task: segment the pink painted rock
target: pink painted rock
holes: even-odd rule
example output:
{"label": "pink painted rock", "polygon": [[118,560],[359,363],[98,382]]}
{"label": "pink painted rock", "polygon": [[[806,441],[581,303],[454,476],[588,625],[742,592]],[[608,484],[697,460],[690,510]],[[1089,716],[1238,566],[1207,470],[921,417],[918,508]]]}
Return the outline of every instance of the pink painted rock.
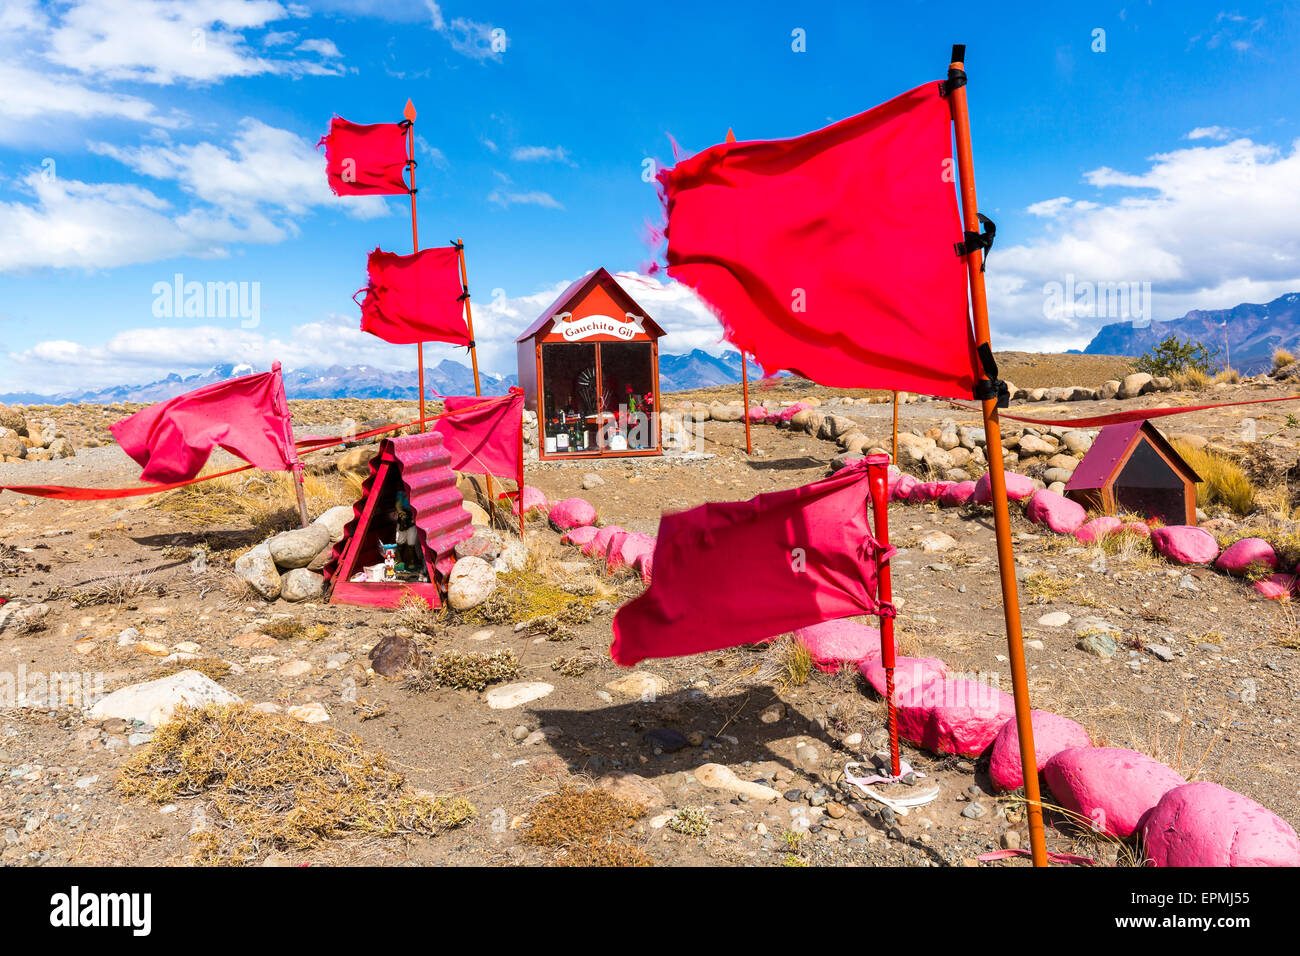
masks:
{"label": "pink painted rock", "polygon": [[764,406],[760,405],[751,407],[747,413],[751,422],[766,422],[769,416],[768,410]]}
{"label": "pink painted rock", "polygon": [[[525,513],[540,511],[545,513],[550,509],[549,501],[541,490],[534,487],[525,485],[523,491],[523,505]],[[519,516],[519,506],[519,497],[511,497],[512,515]]]}
{"label": "pink painted rock", "polygon": [[1072,748],[1061,751],[1047,762],[1043,772],[1052,793],[1060,805],[1080,817],[1083,824],[1110,835],[1126,839],[1134,832],[1145,813],[1155,805],[1165,793],[1187,782],[1176,771],[1143,754],[1123,748]]}
{"label": "pink painted rock", "polygon": [[[616,559],[606,557],[610,562],[611,571],[616,568],[615,559],[618,567],[626,566],[634,567],[643,554],[653,553],[656,543],[656,537],[643,533],[629,533],[618,545]],[[611,551],[614,547],[614,542],[611,542]]]}
{"label": "pink painted rock", "polygon": [[1050,490],[1043,489],[1036,492],[1029,501],[1025,514],[1034,523],[1041,524],[1058,533],[1071,534],[1083,524],[1086,519],[1086,512],[1082,505]]}
{"label": "pink painted rock", "polygon": [[576,497],[560,500],[552,506],[548,515],[551,523],[558,531],[565,531],[575,528],[593,525],[597,517],[596,509],[586,500]]}
{"label": "pink painted rock", "polygon": [[[1077,722],[1047,711],[1031,710],[1031,716],[1037,769],[1040,773],[1048,761],[1061,751],[1070,748],[1087,748],[1092,746],[1092,741],[1084,728]],[[1024,785],[1017,723],[1013,717],[1002,727],[994,741],[990,763],[990,777],[995,787],[1002,791],[1015,790]]]}
{"label": "pink painted rock", "polygon": [[1151,538],[1151,529],[1149,525],[1141,522],[1127,522],[1120,527],[1120,531],[1128,532],[1142,537]]}
{"label": "pink painted rock", "polygon": [[917,482],[912,488],[907,497],[908,502],[921,503],[938,500],[952,483],[944,481],[933,481],[929,482]]}
{"label": "pink painted rock", "polygon": [[1011,695],[978,681],[948,678],[922,687],[913,687],[907,695],[900,695],[897,708],[899,735],[911,742],[935,753],[947,753],[970,757],[978,756],[991,744],[1005,723],[1014,716],[1014,703]]}
{"label": "pink painted rock", "polygon": [[583,552],[586,556],[604,556],[608,548],[610,539],[616,534],[627,532],[617,525],[608,525],[597,530],[597,534],[581,547]]}
{"label": "pink painted rock", "polygon": [[1253,588],[1264,597],[1271,600],[1290,600],[1294,594],[1297,586],[1297,576],[1288,574],[1275,574],[1254,583]]}
{"label": "pink painted rock", "polygon": [[640,573],[644,585],[649,586],[651,582],[652,578],[653,552],[641,554],[636,560],[635,567]]}
{"label": "pink painted rock", "polygon": [[792,637],[808,650],[817,668],[825,672],[835,672],[842,663],[856,663],[861,667],[864,662],[880,655],[880,634],[877,628],[846,619],[838,619],[818,623],[795,631]]}
{"label": "pink painted rock", "polygon": [[969,502],[974,493],[976,482],[968,480],[951,484],[943,493],[939,500],[942,506],[961,506]]}
{"label": "pink painted rock", "polygon": [[1156,867],[1300,867],[1300,843],[1294,830],[1279,817],[1249,798],[1212,782],[1194,782],[1168,790],[1146,817],[1142,827],[1145,854]]}
{"label": "pink painted rock", "polygon": [[566,545],[579,546],[585,545],[593,539],[599,530],[592,526],[580,526],[572,529],[560,537],[561,543]]}
{"label": "pink painted rock", "polygon": [[607,573],[611,573],[623,567],[621,552],[622,545],[631,534],[623,529],[619,529],[609,538],[604,552]]}
{"label": "pink painted rock", "polygon": [[814,407],[801,402],[797,402],[792,405],[782,410],[778,417],[781,422],[788,422],[800,411],[806,410]]}
{"label": "pink painted rock", "polygon": [[1242,575],[1254,565],[1264,565],[1275,571],[1278,566],[1278,556],[1270,543],[1260,538],[1244,538],[1228,546],[1219,556],[1215,563],[1216,567],[1230,574]]}
{"label": "pink painted rock", "polygon": [[1157,552],[1169,559],[1184,564],[1207,564],[1215,559],[1219,552],[1217,541],[1211,533],[1199,527],[1183,525],[1173,525],[1150,530],[1152,543]]}
{"label": "pink painted rock", "polygon": [[[1037,489],[1032,479],[1014,472],[1004,472],[1006,479],[1007,493],[1010,500],[1020,501],[1032,496]],[[977,504],[986,504],[992,502],[991,476],[987,473],[977,480],[971,502]]]}
{"label": "pink painted rock", "polygon": [[897,479],[891,483],[889,487],[891,500],[896,501],[906,501],[908,497],[913,489],[919,482],[912,476],[905,474],[900,474]]}
{"label": "pink painted rock", "polygon": [[[941,659],[898,657],[895,662],[894,684],[895,688],[895,703],[905,693],[909,693],[913,687],[922,687],[944,679],[947,675],[947,666]],[[863,676],[883,699],[886,689],[886,673],[878,657],[865,661],[859,668]]]}
{"label": "pink painted rock", "polygon": [[1111,516],[1102,516],[1086,522],[1075,530],[1074,534],[1077,540],[1083,543],[1091,543],[1097,541],[1106,536],[1118,532],[1124,524],[1118,518]]}

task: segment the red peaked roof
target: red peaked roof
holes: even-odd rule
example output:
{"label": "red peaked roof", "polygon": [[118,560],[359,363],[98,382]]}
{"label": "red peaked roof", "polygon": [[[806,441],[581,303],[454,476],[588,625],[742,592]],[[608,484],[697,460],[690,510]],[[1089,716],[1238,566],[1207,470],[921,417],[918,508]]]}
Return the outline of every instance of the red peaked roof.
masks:
{"label": "red peaked roof", "polygon": [[601,267],[575,281],[522,333],[516,338],[516,342],[521,342],[534,336],[556,317],[568,310],[569,305],[583,296],[596,284],[602,285],[606,291],[625,311],[643,318],[646,330],[654,337],[662,336],[665,332],[622,287],[605,268]]}
{"label": "red peaked roof", "polygon": [[1131,422],[1106,426],[1101,429],[1091,447],[1077,467],[1066,487],[1066,491],[1102,488],[1114,472],[1117,465],[1128,453],[1134,442],[1143,436],[1159,449],[1171,461],[1181,466],[1187,478],[1194,482],[1202,480],[1169,444],[1161,433],[1145,419]]}

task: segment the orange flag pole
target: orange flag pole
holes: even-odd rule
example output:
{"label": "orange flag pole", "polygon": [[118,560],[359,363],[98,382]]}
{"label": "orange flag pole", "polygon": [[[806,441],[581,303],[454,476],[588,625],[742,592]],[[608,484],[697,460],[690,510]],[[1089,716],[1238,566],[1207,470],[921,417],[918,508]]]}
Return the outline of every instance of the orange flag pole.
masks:
{"label": "orange flag pole", "polygon": [[[481,390],[475,338],[473,326],[470,293],[468,287],[467,269],[463,239],[457,239],[454,243],[457,249],[461,274],[465,315],[470,342],[469,347],[473,372],[475,393],[476,397],[481,397]],[[491,509],[495,510],[495,500],[491,474],[486,476],[487,498]],[[522,485],[520,491],[520,507],[522,513]],[[491,518],[495,517],[494,513],[490,513]]]}
{"label": "orange flag pole", "polygon": [[[416,200],[414,145],[413,124],[417,115],[412,100],[408,99],[403,112],[404,117],[409,125],[407,138],[408,148],[408,161],[407,166],[410,176],[409,188],[410,192],[411,218],[413,245],[413,253],[419,252]],[[424,433],[426,429],[424,419],[426,419],[424,373],[423,343],[417,343],[417,351],[418,373],[420,432]]]}
{"label": "orange flag pole", "polygon": [[[753,455],[749,409],[747,363],[745,350],[741,349],[742,392],[745,412],[744,417],[747,455]],[[729,128],[724,142],[732,143],[737,141],[733,129]]]}
{"label": "orange flag pole", "polygon": [[[982,401],[991,485],[998,558],[1018,733],[1025,787],[1032,858],[1035,866],[1047,866],[1047,857],[1022,634],[996,396]],[[953,118],[964,231],[977,234],[980,230],[974,176],[964,69],[965,45],[953,45],[946,92]],[[968,250],[966,255],[977,348],[989,349],[990,339],[987,301],[983,270],[984,249]]]}

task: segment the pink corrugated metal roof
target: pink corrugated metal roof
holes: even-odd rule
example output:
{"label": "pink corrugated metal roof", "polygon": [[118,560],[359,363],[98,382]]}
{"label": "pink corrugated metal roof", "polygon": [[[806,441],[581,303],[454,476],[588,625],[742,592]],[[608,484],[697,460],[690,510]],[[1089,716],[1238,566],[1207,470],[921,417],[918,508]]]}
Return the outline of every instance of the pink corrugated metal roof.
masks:
{"label": "pink corrugated metal roof", "polygon": [[1134,441],[1143,435],[1174,461],[1180,463],[1193,482],[1199,482],[1200,478],[1169,444],[1158,430],[1147,421],[1130,422],[1106,426],[1101,429],[1088,452],[1078,465],[1066,487],[1066,491],[1101,488],[1112,475],[1117,465],[1127,454]]}
{"label": "pink corrugated metal roof", "polygon": [[611,297],[621,304],[627,312],[632,312],[645,318],[646,331],[654,330],[655,335],[663,336],[663,330],[646,314],[644,309],[629,295],[606,269],[601,267],[570,284],[560,295],[515,341],[521,342],[532,337],[554,318],[565,311],[567,306],[594,285],[598,283],[604,286]]}
{"label": "pink corrugated metal roof", "polygon": [[354,504],[353,516],[346,526],[344,536],[334,547],[324,571],[325,580],[330,580],[335,572],[347,541],[352,537],[371,490],[371,486],[381,461],[389,453],[400,463],[400,479],[414,510],[427,564],[445,576],[454,560],[454,545],[472,536],[471,517],[466,508],[440,434],[436,431],[423,434],[383,439],[379,453],[370,463],[370,472],[363,485],[364,493]]}

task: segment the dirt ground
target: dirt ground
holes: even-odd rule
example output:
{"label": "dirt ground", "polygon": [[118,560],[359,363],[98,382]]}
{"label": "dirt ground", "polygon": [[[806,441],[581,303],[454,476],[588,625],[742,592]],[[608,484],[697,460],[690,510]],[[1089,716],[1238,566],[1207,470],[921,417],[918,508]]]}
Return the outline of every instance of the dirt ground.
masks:
{"label": "dirt ground", "polygon": [[[554,693],[513,710],[490,710],[477,690],[415,690],[365,671],[368,650],[396,627],[395,611],[251,600],[221,557],[261,540],[247,520],[200,521],[149,498],[71,504],[0,493],[0,597],[49,605],[43,629],[22,636],[0,631],[0,672],[94,674],[107,692],[155,674],[162,659],[117,641],[127,627],[166,652],[187,641],[232,666],[220,683],[249,702],[323,703],[335,728],[386,754],[415,787],[468,799],[478,812],[470,824],[435,837],[329,840],[303,851],[270,847],[260,857],[267,863],[540,865],[555,861],[557,851],[524,843],[524,818],[544,795],[621,770],[641,775],[662,790],[664,800],[635,823],[630,837],[655,865],[975,865],[975,856],[1007,844],[1028,844],[1016,796],[992,797],[983,761],[936,757],[904,746],[904,758],[941,788],[938,800],[891,823],[842,782],[843,766],[879,744],[884,708],[854,671],[792,679],[778,644],[642,664],[663,683],[651,700],[606,688],[627,673],[608,660],[611,609],[641,586],[625,577],[614,582],[614,597],[570,642],[506,625],[486,627],[448,615],[438,635],[417,635],[424,652],[513,650],[521,663],[520,679],[553,683]],[[1032,704],[1080,721],[1097,742],[1142,750],[1185,774],[1238,789],[1295,825],[1300,823],[1296,726],[1298,629],[1292,606],[1262,600],[1242,583],[1204,569],[1175,568],[1147,556],[1107,558],[1034,526],[1013,516]],[[92,723],[75,710],[0,709],[0,864],[189,864],[205,798],[191,795],[163,805],[122,797],[113,788],[119,768],[144,744],[119,722]],[[904,652],[936,657],[1011,690],[991,521],[986,513],[896,503],[890,507],[899,638]],[[744,425],[709,422],[702,427],[702,458],[686,462],[647,459],[530,466],[526,480],[554,499],[580,495],[595,504],[603,522],[654,533],[660,514],[712,500],[737,500],[821,478],[839,448],[802,433],[755,426],[755,457],[744,455]],[[138,470],[114,445],[83,450],[76,435],[100,432],[122,409],[76,407],[52,413],[69,424],[79,456],[65,461],[0,466],[0,484],[35,481],[108,486],[131,485]],[[1232,400],[1287,392],[1243,387],[1198,394],[1167,394],[1130,401],[1014,406],[1011,412],[1072,417],[1146,405]],[[743,780],[767,782],[785,795],[773,803],[750,802],[700,785],[692,771],[706,762],[725,764]],[[1270,454],[1295,464],[1300,427],[1281,405],[1252,413]],[[1131,862],[1129,853],[1053,819],[1048,848],[1081,851],[1107,864]],[[409,403],[353,402],[345,413],[327,403],[294,403],[302,428],[377,415]],[[1241,430],[1241,411],[1184,415],[1168,428],[1231,444]],[[1123,653],[1107,661],[1076,648],[1078,624],[1092,617],[1123,631]],[[325,628],[319,640],[247,642],[276,613]],[[902,428],[922,431],[946,419],[974,423],[976,414],[929,402],[900,407]],[[556,534],[537,522],[528,529],[530,547],[554,561],[586,560],[560,550]],[[800,385],[757,385],[752,401],[790,401],[804,394],[840,394]],[[664,822],[686,807],[706,809],[708,832],[682,833]],[[937,527],[959,542],[943,554],[924,554],[915,545],[920,533]],[[887,443],[890,406],[869,404],[853,410]],[[329,473],[313,513],[347,498],[341,479]],[[96,604],[96,587],[141,575],[143,584]],[[580,676],[561,676],[552,662],[587,655],[595,666]],[[217,557],[196,574],[188,550],[207,541]],[[1037,623],[1055,610],[1072,616],[1064,628]],[[348,677],[360,685],[355,703],[343,696]],[[715,389],[710,400],[739,398],[739,390]],[[304,673],[284,677],[284,664],[310,664]],[[1149,651],[1152,644],[1173,650],[1168,662]],[[584,491],[588,472],[604,482]]]}

